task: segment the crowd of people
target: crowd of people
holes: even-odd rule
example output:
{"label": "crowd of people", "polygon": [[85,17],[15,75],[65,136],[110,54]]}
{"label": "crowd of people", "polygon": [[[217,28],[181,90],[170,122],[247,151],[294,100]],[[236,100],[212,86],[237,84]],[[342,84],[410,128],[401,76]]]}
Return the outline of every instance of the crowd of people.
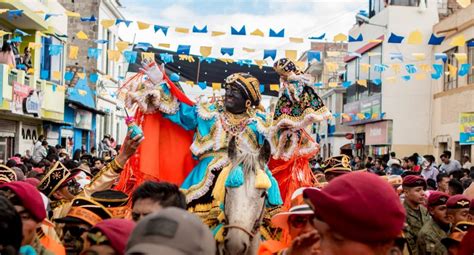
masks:
{"label": "crowd of people", "polygon": [[26,71],[30,70],[33,66],[32,63],[32,59],[31,48],[27,47],[24,48],[23,54],[20,54],[19,48],[19,42],[4,41],[2,48],[0,52],[0,64],[5,64],[11,67]]}

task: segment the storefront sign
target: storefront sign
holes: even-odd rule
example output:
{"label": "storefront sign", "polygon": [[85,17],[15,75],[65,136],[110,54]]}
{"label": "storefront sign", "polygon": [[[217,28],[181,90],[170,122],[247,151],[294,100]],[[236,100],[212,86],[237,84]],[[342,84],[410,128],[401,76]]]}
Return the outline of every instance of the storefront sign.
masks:
{"label": "storefront sign", "polygon": [[41,111],[41,102],[39,92],[35,90],[31,91],[29,96],[26,98],[25,109],[25,113],[30,114],[32,114],[36,116],[39,116]]}
{"label": "storefront sign", "polygon": [[91,130],[92,128],[92,113],[88,111],[84,110],[77,109],[76,111],[75,120],[75,127],[78,128],[82,129]]}
{"label": "storefront sign", "polygon": [[368,145],[382,145],[391,144],[392,134],[392,122],[390,121],[380,121],[382,122],[369,123],[365,125],[365,144]]}
{"label": "storefront sign", "polygon": [[474,144],[474,113],[461,113],[460,116],[460,137],[459,144],[464,145],[470,145]]}
{"label": "storefront sign", "polygon": [[29,96],[31,89],[30,87],[19,83],[15,81],[13,83],[13,94],[12,107],[11,111],[14,113],[19,114],[23,114],[23,103],[25,99]]}
{"label": "storefront sign", "polygon": [[[355,102],[345,104],[343,108],[344,108],[344,113],[353,114],[363,113],[367,113],[371,115],[378,114],[380,120],[381,106],[381,97],[380,93],[375,95],[361,99]],[[375,121],[371,117],[370,119],[358,120],[353,119],[353,120],[349,122],[344,122],[350,125],[357,125]]]}

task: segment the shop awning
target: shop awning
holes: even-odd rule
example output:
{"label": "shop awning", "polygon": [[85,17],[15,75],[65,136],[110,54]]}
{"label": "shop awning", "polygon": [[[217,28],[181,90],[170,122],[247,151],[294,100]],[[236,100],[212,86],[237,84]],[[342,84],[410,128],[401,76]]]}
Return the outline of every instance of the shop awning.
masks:
{"label": "shop awning", "polygon": [[103,111],[93,108],[79,102],[68,99],[66,99],[66,103],[72,104],[73,105],[81,109],[84,109],[93,113],[95,113],[101,115],[107,115],[107,113]]}

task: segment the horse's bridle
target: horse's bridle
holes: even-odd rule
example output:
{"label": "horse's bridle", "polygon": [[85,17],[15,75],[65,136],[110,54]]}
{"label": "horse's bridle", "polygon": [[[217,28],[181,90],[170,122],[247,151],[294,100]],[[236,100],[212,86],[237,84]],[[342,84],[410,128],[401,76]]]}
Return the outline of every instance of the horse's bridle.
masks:
{"label": "horse's bridle", "polygon": [[[226,233],[227,229],[233,229],[231,228],[237,229],[247,234],[250,238],[250,240],[252,240],[258,232],[260,225],[262,219],[265,211],[265,203],[263,203],[263,205],[260,216],[257,218],[252,229],[250,231],[245,228],[238,225],[232,224],[226,224],[223,226],[224,230],[224,234],[222,235],[226,236]],[[265,200],[267,196],[266,192],[265,191]],[[225,210],[224,213],[225,215]]]}

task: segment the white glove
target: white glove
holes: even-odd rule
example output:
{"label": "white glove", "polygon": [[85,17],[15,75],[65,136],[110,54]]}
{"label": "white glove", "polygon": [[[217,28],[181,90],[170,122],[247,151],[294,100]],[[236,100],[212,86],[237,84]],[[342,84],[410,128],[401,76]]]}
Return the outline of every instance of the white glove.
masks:
{"label": "white glove", "polygon": [[144,67],[139,69],[143,72],[143,73],[147,75],[147,76],[153,84],[158,85],[162,83],[163,82],[164,72],[164,67],[162,64],[160,68],[159,68],[156,62],[146,59],[142,61],[142,67]]}

